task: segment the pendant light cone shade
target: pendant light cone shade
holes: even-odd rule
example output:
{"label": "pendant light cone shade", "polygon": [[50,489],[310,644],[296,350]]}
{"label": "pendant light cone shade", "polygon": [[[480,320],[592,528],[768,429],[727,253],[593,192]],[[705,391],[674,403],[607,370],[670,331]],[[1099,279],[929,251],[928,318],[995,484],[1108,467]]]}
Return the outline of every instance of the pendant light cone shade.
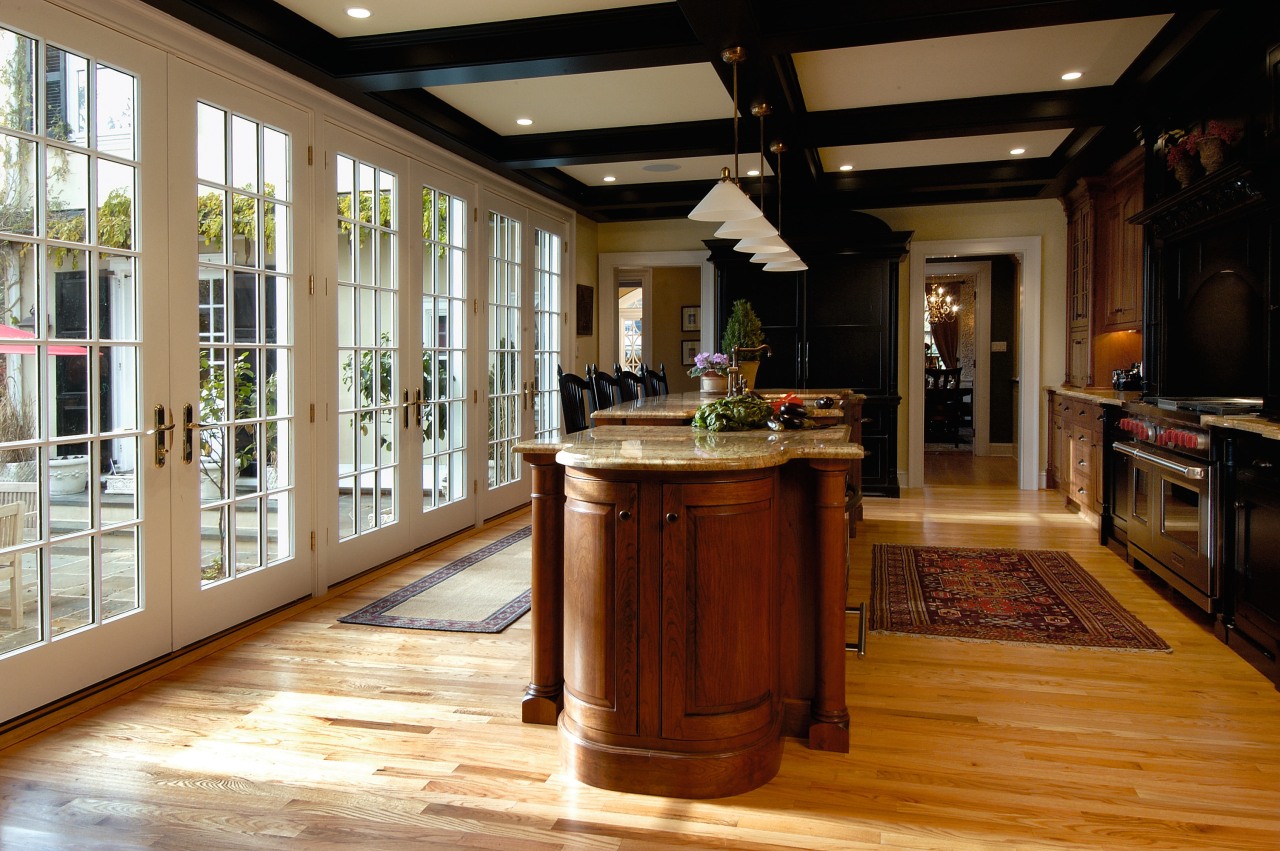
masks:
{"label": "pendant light cone shade", "polygon": [[770,272],[804,271],[809,267],[798,257],[794,259],[782,260],[775,260],[764,263],[763,271]]}
{"label": "pendant light cone shade", "polygon": [[762,213],[756,218],[727,222],[713,234],[718,238],[735,239],[775,236],[778,232]]}
{"label": "pendant light cone shade", "polygon": [[791,249],[780,236],[776,234],[772,236],[743,238],[735,246],[735,250],[746,253],[761,254],[776,254]]}
{"label": "pendant light cone shade", "polygon": [[736,184],[726,179],[716,183],[699,204],[688,214],[688,218],[697,221],[734,222],[746,220],[761,216],[761,212]]}

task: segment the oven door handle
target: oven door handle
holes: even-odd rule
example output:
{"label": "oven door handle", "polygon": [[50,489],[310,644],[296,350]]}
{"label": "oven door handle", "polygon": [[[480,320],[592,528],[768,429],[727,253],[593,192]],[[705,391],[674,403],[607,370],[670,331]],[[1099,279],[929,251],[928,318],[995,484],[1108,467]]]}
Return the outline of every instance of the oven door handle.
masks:
{"label": "oven door handle", "polygon": [[1177,473],[1187,479],[1204,479],[1207,474],[1207,468],[1199,466],[1191,466],[1179,464],[1149,453],[1127,444],[1117,442],[1112,444],[1114,450],[1140,460],[1150,463],[1163,469]]}

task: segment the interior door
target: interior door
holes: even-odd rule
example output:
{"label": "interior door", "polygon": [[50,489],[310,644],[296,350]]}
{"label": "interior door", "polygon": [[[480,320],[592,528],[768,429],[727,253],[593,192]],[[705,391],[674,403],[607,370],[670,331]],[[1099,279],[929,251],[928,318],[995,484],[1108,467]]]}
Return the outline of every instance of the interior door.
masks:
{"label": "interior door", "polygon": [[153,411],[162,405],[168,420],[168,309],[164,255],[168,198],[165,194],[164,57],[145,45],[36,0],[0,7],[0,247],[0,281],[5,317],[0,338],[0,578],[0,719],[16,716],[169,651],[170,467],[165,463],[169,434],[154,431]]}
{"label": "interior door", "polygon": [[183,213],[171,217],[170,281],[173,296],[170,323],[175,332],[172,356],[177,449],[170,457],[174,481],[174,642],[180,647],[311,593],[314,586],[309,532],[312,526],[311,428],[306,418],[312,380],[304,365],[311,364],[307,231],[295,223],[310,216],[309,119],[303,110],[193,65],[170,60],[171,207]]}

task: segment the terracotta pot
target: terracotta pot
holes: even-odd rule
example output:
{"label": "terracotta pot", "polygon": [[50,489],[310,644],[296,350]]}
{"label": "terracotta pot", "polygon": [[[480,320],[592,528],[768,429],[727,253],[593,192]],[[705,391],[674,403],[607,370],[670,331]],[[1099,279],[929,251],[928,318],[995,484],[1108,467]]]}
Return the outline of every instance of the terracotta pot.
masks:
{"label": "terracotta pot", "polygon": [[760,361],[744,361],[739,364],[740,372],[748,390],[754,389],[757,375],[760,365]]}

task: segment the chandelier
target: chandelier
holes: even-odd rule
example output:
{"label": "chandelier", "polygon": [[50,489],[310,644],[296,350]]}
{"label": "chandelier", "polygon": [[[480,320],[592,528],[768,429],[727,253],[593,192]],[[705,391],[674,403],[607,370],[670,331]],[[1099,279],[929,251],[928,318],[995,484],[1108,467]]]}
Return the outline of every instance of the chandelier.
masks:
{"label": "chandelier", "polygon": [[925,317],[927,322],[931,324],[938,324],[955,320],[957,314],[960,309],[960,305],[954,301],[953,297],[946,292],[945,288],[934,285],[930,289],[926,297],[926,306]]}

